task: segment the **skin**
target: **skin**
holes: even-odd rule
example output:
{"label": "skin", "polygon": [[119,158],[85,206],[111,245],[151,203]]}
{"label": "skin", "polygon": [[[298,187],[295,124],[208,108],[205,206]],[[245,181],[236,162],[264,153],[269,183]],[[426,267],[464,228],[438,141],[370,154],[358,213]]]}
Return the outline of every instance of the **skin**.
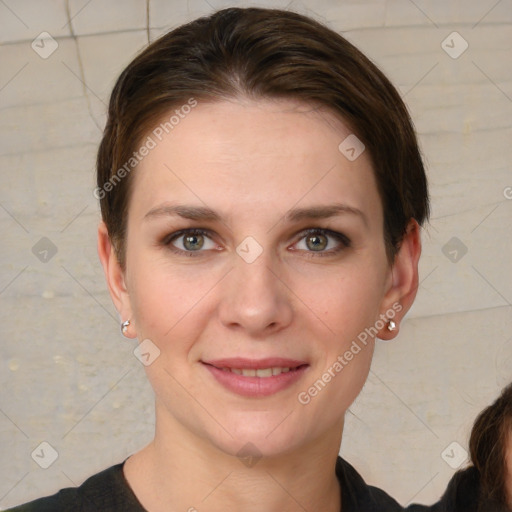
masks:
{"label": "skin", "polygon": [[[125,462],[124,474],[142,505],[152,512],[173,510],[252,511],[340,510],[341,496],[334,468],[341,441],[345,412],[361,390],[369,371],[375,342],[371,341],[306,406],[298,402],[298,393],[308,389],[366,327],[370,327],[397,302],[403,307],[393,320],[398,324],[413,302],[418,284],[419,226],[412,219],[393,265],[387,260],[383,235],[383,213],[369,155],[365,152],[351,163],[337,148],[352,131],[334,115],[291,100],[236,100],[198,104],[133,171],[134,186],[128,217],[125,272],[120,268],[103,222],[98,229],[98,248],[112,298],[121,318],[132,320],[127,335],[140,340],[149,339],[160,349],[160,356],[145,369],[156,395],[156,439]],[[281,357],[305,360],[309,365],[301,379],[288,388],[266,397],[242,397],[222,387],[201,362],[226,357]],[[145,216],[150,210],[170,202],[210,208],[221,214],[223,221],[197,221],[169,215]],[[290,209],[342,203],[360,211],[327,218],[285,222],[284,217]],[[210,231],[201,250],[188,257],[181,238],[166,246],[170,234],[184,228],[202,228]],[[351,241],[349,247],[320,233],[324,256],[306,243],[305,228],[324,228],[345,234]],[[263,253],[250,265],[236,253],[237,246],[250,235],[262,246]],[[259,459],[251,468],[242,463],[237,454],[248,442]],[[398,333],[382,328],[378,337],[391,340]]]}

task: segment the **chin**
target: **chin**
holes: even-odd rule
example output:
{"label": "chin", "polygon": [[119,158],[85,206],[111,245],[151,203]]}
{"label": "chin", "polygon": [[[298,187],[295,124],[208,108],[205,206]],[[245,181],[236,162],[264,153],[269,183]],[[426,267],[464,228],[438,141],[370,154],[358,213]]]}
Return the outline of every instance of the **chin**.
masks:
{"label": "chin", "polygon": [[[228,455],[239,458],[244,464],[247,458],[250,461],[258,461],[263,457],[267,459],[273,458],[277,458],[288,455],[301,448],[301,442],[291,443],[289,437],[286,441],[283,439],[277,439],[270,441],[263,435],[258,436],[247,436],[243,438],[234,439],[214,440],[216,447],[221,451]],[[249,463],[245,465],[252,466]]]}
{"label": "chin", "polygon": [[280,412],[241,412],[226,420],[227,429],[232,437],[223,430],[221,437],[212,438],[212,442],[222,451],[230,455],[240,457],[277,457],[288,454],[299,449],[308,442],[308,434],[304,431],[305,421],[298,422],[297,417],[292,414]]}

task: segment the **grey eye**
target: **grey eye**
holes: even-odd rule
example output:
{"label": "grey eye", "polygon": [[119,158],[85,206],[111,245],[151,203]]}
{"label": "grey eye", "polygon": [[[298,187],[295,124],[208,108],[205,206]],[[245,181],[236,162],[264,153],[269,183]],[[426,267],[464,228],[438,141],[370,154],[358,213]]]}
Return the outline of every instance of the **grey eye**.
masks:
{"label": "grey eye", "polygon": [[328,243],[328,237],[322,234],[315,234],[313,235],[309,235],[305,238],[307,247],[312,250],[315,251],[323,250],[327,247]]}

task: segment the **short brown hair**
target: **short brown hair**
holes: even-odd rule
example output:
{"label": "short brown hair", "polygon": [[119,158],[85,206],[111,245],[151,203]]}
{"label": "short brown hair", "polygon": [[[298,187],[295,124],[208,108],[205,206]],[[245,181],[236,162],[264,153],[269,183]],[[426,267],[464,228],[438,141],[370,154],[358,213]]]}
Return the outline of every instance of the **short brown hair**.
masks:
{"label": "short brown hair", "polygon": [[430,213],[426,176],[415,133],[408,111],[398,92],[380,70],[356,48],[338,33],[310,18],[290,11],[258,8],[227,8],[185,24],[165,34],[151,44],[130,63],[118,78],[110,98],[107,122],[97,156],[97,187],[95,194],[100,200],[101,212],[120,262],[124,266],[124,245],[131,179],[129,172],[118,173],[142,139],[166,112],[191,100],[215,101],[242,96],[253,98],[293,99],[326,107],[345,121],[364,144],[371,157],[384,213],[384,237],[388,258],[392,261],[411,218],[416,219],[421,226]]}
{"label": "short brown hair", "polygon": [[480,485],[482,492],[482,499],[506,506],[508,502],[506,488],[506,452],[512,429],[512,383],[503,389],[500,396],[494,403],[483,410],[476,419],[471,433],[469,445],[471,460],[479,473]]}

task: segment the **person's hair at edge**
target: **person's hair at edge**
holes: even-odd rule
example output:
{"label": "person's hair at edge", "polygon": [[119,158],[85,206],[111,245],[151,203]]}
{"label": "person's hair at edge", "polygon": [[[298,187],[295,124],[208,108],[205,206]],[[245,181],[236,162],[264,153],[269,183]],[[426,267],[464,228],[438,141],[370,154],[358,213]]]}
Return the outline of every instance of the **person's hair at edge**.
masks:
{"label": "person's hair at edge", "polygon": [[[388,260],[392,262],[410,219],[415,219],[421,227],[429,217],[429,200],[425,172],[414,128],[406,107],[395,87],[370,60],[339,34],[311,18],[285,10],[257,8],[227,8],[193,21],[167,33],[152,43],[130,63],[117,80],[110,99],[107,122],[97,156],[97,185],[101,189],[129,159],[144,136],[149,134],[163,114],[193,98],[198,101],[214,101],[242,97],[254,99],[296,99],[308,104],[326,107],[344,120],[369,151],[384,211],[384,235]],[[122,268],[125,264],[125,237],[131,178],[130,173],[100,198],[101,213]]]}
{"label": "person's hair at edge", "polygon": [[512,383],[503,389],[498,399],[492,404],[483,410],[476,419],[471,433],[469,445],[471,461],[478,471],[482,490],[482,497],[504,506],[509,510],[512,497],[507,494],[506,483],[507,468],[506,463],[506,451],[512,431]]}

